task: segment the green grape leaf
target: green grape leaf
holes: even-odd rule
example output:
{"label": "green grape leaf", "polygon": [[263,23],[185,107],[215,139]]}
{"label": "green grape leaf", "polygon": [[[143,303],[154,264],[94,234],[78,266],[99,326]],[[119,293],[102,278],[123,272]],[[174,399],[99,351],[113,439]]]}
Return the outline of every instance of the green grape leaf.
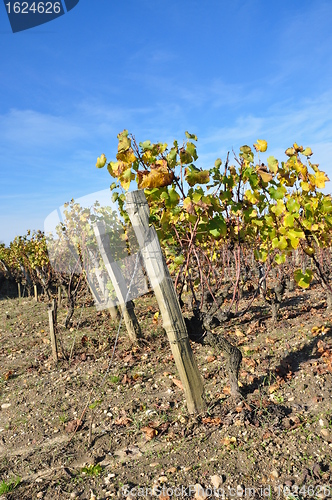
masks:
{"label": "green grape leaf", "polygon": [[278,161],[275,157],[271,156],[270,155],[267,159],[268,166],[270,171],[276,174],[278,170]]}
{"label": "green grape leaf", "polygon": [[217,239],[223,236],[226,236],[227,232],[227,226],[225,221],[222,215],[217,215],[207,223],[207,229],[210,234],[215,238]]}
{"label": "green grape leaf", "polygon": [[185,135],[187,139],[191,139],[196,141],[198,140],[196,135],[194,134],[189,134],[186,130]]}
{"label": "green grape leaf", "polygon": [[191,166],[185,169],[185,178],[188,183],[191,187],[197,184],[206,184],[210,181],[209,172],[208,170],[200,170],[192,165]]}
{"label": "green grape leaf", "polygon": [[279,265],[285,263],[286,259],[286,256],[283,252],[283,254],[277,254],[275,257],[275,262]]}
{"label": "green grape leaf", "polygon": [[180,198],[179,194],[176,191],[174,187],[171,187],[168,192],[168,199],[166,202],[166,206],[167,208],[171,208],[175,207],[179,204]]}
{"label": "green grape leaf", "polygon": [[276,188],[275,189],[272,185],[269,189],[269,193],[272,199],[277,200],[282,200],[287,192],[285,187],[280,185]]}
{"label": "green grape leaf", "polygon": [[284,225],[287,227],[294,227],[294,215],[288,213],[284,218]]}
{"label": "green grape leaf", "polygon": [[302,288],[308,288],[310,285],[313,275],[313,271],[307,268],[304,274],[301,269],[299,269],[294,272],[294,278],[298,285]]}
{"label": "green grape leaf", "polygon": [[298,213],[300,209],[300,205],[295,199],[291,198],[287,201],[286,205],[289,212],[293,212]]}
{"label": "green grape leaf", "polygon": [[186,147],[186,151],[190,154],[192,158],[196,161],[198,157],[197,154],[196,147],[193,143],[189,142],[188,142]]}

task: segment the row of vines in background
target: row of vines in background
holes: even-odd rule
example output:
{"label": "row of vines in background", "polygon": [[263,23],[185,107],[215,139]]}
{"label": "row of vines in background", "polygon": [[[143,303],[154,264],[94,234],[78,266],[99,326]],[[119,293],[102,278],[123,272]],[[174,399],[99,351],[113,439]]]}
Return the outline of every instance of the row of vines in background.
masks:
{"label": "row of vines in background", "polygon": [[144,189],[150,208],[150,222],[155,226],[182,307],[184,290],[190,292],[192,311],[196,317],[204,314],[206,322],[213,326],[250,311],[258,297],[262,297],[270,309],[273,320],[277,320],[285,291],[293,289],[296,284],[303,288],[309,287],[314,275],[325,291],[328,307],[332,307],[331,268],[332,196],[321,193],[328,178],[318,165],[311,162],[312,150],[295,144],[286,150],[286,160],[280,162],[272,156],[264,157],[268,143],[259,139],[254,146],[256,153],[248,146],[242,146],[231,162],[228,154],[224,163],[218,158],[210,169],[199,169],[195,164],[198,158],[195,135],[186,133],[186,139],[181,146],[175,141],[170,149],[167,144],[146,142],[137,144],[136,139],[125,131],[119,134],[117,161],[108,163],[104,154],[97,161],[97,168],[105,166],[116,181],[111,185],[113,207],[83,208],[73,200],[65,206],[64,221],[58,228],[58,235],[66,245],[66,239],[77,242],[77,262],[64,271],[51,265],[45,234],[41,231],[28,231],[25,236],[18,236],[7,246],[0,244],[0,270],[2,276],[24,284],[30,294],[33,286],[37,285],[49,301],[60,285],[67,298],[68,313],[66,323],[68,328],[79,295],[88,293],[89,288],[84,270],[84,254],[96,250],[89,242],[93,224],[100,218],[114,225],[114,205],[122,220],[125,240],[130,223],[125,210],[125,193],[132,182],[136,181],[138,188]]}
{"label": "row of vines in background", "polygon": [[[183,291],[192,291],[193,305],[218,318],[219,324],[231,318],[245,314],[255,305],[255,298],[262,297],[266,305],[270,309],[273,320],[276,320],[286,291],[293,291],[296,284],[294,277],[298,271],[303,275],[314,268],[310,257],[300,248],[287,255],[285,261],[276,266],[271,265],[270,259],[263,263],[259,261],[255,250],[244,244],[236,248],[230,243],[215,242],[209,250],[207,264],[202,263],[198,268],[195,253],[190,255],[186,280],[179,272],[176,261],[180,260],[183,266],[183,258],[179,259],[168,251],[167,263],[172,270],[173,280],[177,290],[181,306],[185,305],[182,299]],[[68,314],[66,324],[68,328],[78,296],[85,296],[90,292],[84,271],[68,274],[56,272],[49,261],[45,237],[40,230],[18,237],[7,248],[4,244],[0,244],[0,264],[4,279],[10,279],[22,284],[30,296],[35,284],[41,290],[47,300],[55,296],[60,285],[67,299]],[[322,270],[327,276],[331,270],[331,248],[317,248],[316,257]],[[76,205],[75,210],[76,214],[82,210]],[[70,205],[74,207],[73,200]]]}

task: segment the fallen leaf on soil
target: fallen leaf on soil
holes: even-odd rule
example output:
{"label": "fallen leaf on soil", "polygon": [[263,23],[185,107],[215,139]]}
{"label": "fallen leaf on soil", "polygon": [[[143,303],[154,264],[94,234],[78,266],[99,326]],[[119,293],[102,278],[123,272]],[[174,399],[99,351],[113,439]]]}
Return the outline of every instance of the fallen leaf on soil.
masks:
{"label": "fallen leaf on soil", "polygon": [[4,374],[4,378],[5,380],[9,380],[12,376],[13,375],[13,371],[10,370]]}
{"label": "fallen leaf on soil", "polygon": [[158,433],[158,431],[154,428],[147,426],[140,429],[144,432],[146,440],[152,440]]}
{"label": "fallen leaf on soil", "polygon": [[170,467],[167,471],[166,469],[166,473],[170,473],[172,474],[177,472],[177,468],[175,467]]}
{"label": "fallen leaf on soil", "polygon": [[131,424],[132,422],[132,420],[128,417],[122,416],[124,417],[120,417],[114,421],[115,425],[122,426],[126,426]]}
{"label": "fallen leaf on soil", "polygon": [[238,337],[245,337],[244,333],[238,328],[236,328],[235,331],[235,335]]}
{"label": "fallen leaf on soil", "polygon": [[69,422],[68,423],[65,428],[65,431],[68,433],[74,432],[80,429],[82,423],[80,419],[76,419]]}
{"label": "fallen leaf on soil", "polygon": [[231,394],[231,390],[229,386],[224,386],[222,390],[223,394],[229,395]]}
{"label": "fallen leaf on soil", "polygon": [[202,423],[215,426],[219,426],[223,423],[222,422],[221,418],[217,417],[214,418],[210,417],[203,417],[202,419]]}
{"label": "fallen leaf on soil", "polygon": [[84,347],[87,343],[88,343],[89,339],[85,334],[81,339],[81,342]]}
{"label": "fallen leaf on soil", "polygon": [[278,383],[274,383],[276,384],[272,384],[268,389],[269,394],[271,394],[277,390],[278,388],[279,390],[280,384]]}
{"label": "fallen leaf on soil", "polygon": [[207,356],[206,359],[206,361],[210,363],[211,362],[212,362],[217,358],[214,356]]}
{"label": "fallen leaf on soil", "polygon": [[172,381],[174,384],[182,390],[183,390],[183,386],[181,381],[177,379],[173,378]]}
{"label": "fallen leaf on soil", "polygon": [[230,445],[231,444],[235,444],[237,441],[236,437],[226,437],[222,439],[221,440],[221,444],[225,445],[226,446]]}
{"label": "fallen leaf on soil", "polygon": [[131,379],[130,375],[125,374],[121,382],[123,385],[128,384],[130,383]]}

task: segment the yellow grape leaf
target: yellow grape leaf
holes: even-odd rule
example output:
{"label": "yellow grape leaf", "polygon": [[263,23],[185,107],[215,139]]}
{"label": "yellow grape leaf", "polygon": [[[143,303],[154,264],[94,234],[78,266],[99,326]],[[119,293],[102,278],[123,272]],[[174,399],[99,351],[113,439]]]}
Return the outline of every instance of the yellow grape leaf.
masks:
{"label": "yellow grape leaf", "polygon": [[97,158],[97,160],[96,167],[99,168],[103,168],[105,166],[106,162],[106,158],[105,154],[102,154],[101,156]]}
{"label": "yellow grape leaf", "polygon": [[293,147],[291,148],[286,149],[285,154],[290,157],[295,155],[295,150]]}
{"label": "yellow grape leaf", "polygon": [[284,218],[284,225],[287,227],[293,227],[294,225],[294,218],[295,218],[293,214],[287,214]]}
{"label": "yellow grape leaf", "polygon": [[315,251],[314,248],[310,247],[307,247],[303,249],[305,253],[309,256],[310,256],[314,255]]}
{"label": "yellow grape leaf", "polygon": [[270,171],[276,174],[278,170],[278,160],[272,156],[269,156],[267,159],[268,166]]}
{"label": "yellow grape leaf", "polygon": [[125,190],[128,190],[130,185],[131,181],[135,179],[135,175],[133,172],[132,173],[130,168],[131,167],[127,168],[119,178],[120,182],[122,186]]}
{"label": "yellow grape leaf", "polygon": [[165,171],[163,167],[159,169],[153,169],[149,172],[137,172],[138,178],[138,189],[149,188],[157,188],[166,186],[171,185],[174,179],[174,173]]}
{"label": "yellow grape leaf", "polygon": [[159,311],[158,311],[154,314],[153,318],[153,322],[154,324],[158,324]]}
{"label": "yellow grape leaf", "polygon": [[305,148],[302,152],[303,155],[309,157],[307,156],[311,156],[313,154],[311,148],[307,147],[308,148]]}
{"label": "yellow grape leaf", "polygon": [[258,142],[254,144],[254,149],[255,147],[256,151],[265,152],[267,149],[267,141],[258,139],[257,141]]}
{"label": "yellow grape leaf", "polygon": [[259,168],[257,171],[258,175],[259,174],[263,181],[264,182],[268,183],[273,178],[272,174],[267,172],[266,170]]}
{"label": "yellow grape leaf", "polygon": [[285,206],[282,200],[279,199],[275,205],[271,207],[271,211],[275,213],[276,216],[278,216],[282,214],[285,210]]}
{"label": "yellow grape leaf", "polygon": [[310,189],[309,183],[307,182],[302,181],[301,184],[302,190],[306,192],[308,192]]}
{"label": "yellow grape leaf", "polygon": [[317,187],[317,188],[321,189],[325,188],[325,182],[329,181],[330,180],[326,174],[324,173],[326,172],[320,171],[318,170],[315,176],[316,177],[315,184]]}
{"label": "yellow grape leaf", "polygon": [[118,146],[118,153],[125,151],[130,148],[131,144],[131,140],[127,137],[128,135],[128,131],[126,130],[122,131],[124,132],[119,133],[117,137],[118,137],[119,141]]}
{"label": "yellow grape leaf", "polygon": [[298,146],[298,144],[296,143],[294,143],[293,146],[297,153],[298,152],[302,152],[303,150],[303,146]]}
{"label": "yellow grape leaf", "polygon": [[194,205],[189,197],[188,197],[184,199],[183,203],[183,207],[186,211],[187,212],[192,215],[195,215],[196,211],[195,213]]}
{"label": "yellow grape leaf", "polygon": [[114,177],[119,178],[123,171],[127,169],[128,167],[126,164],[120,161],[121,162],[110,162],[107,167],[108,170],[110,174]]}
{"label": "yellow grape leaf", "polygon": [[272,246],[273,248],[277,248],[281,250],[285,250],[287,248],[288,244],[286,238],[283,236],[282,236],[278,239],[279,238],[274,238],[272,241]]}
{"label": "yellow grape leaf", "polygon": [[258,201],[258,197],[257,199],[256,194],[249,189],[245,191],[245,198],[246,198],[252,203],[256,203]]}
{"label": "yellow grape leaf", "polygon": [[122,161],[128,164],[131,163],[133,163],[136,159],[135,155],[132,149],[131,148],[127,149],[128,150],[118,152],[118,153],[116,156],[117,160]]}

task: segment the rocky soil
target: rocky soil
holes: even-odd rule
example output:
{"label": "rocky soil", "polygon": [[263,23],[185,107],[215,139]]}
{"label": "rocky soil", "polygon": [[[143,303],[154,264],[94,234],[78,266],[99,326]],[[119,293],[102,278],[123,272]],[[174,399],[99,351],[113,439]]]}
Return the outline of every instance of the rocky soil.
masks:
{"label": "rocky soil", "polygon": [[232,401],[222,355],[198,344],[192,344],[205,385],[206,411],[200,415],[188,415],[182,388],[160,318],[155,317],[158,308],[151,294],[136,301],[136,311],[145,339],[133,348],[127,340],[125,330],[121,328],[113,361],[108,371],[118,327],[107,311],[97,312],[91,303],[82,301],[75,312],[71,330],[62,327],[66,312],[64,307],[58,311],[60,360],[56,366],[51,357],[47,304],[31,299],[0,299],[0,499],[91,499],[157,497],[164,499],[190,497],[200,500],[207,498],[329,498],[332,494],[332,315],[327,312],[324,296],[317,286],[307,291],[297,290],[286,298],[278,323],[273,325],[263,305],[257,301],[255,309],[241,319],[216,330],[241,348],[243,359],[240,372],[241,400]]}

